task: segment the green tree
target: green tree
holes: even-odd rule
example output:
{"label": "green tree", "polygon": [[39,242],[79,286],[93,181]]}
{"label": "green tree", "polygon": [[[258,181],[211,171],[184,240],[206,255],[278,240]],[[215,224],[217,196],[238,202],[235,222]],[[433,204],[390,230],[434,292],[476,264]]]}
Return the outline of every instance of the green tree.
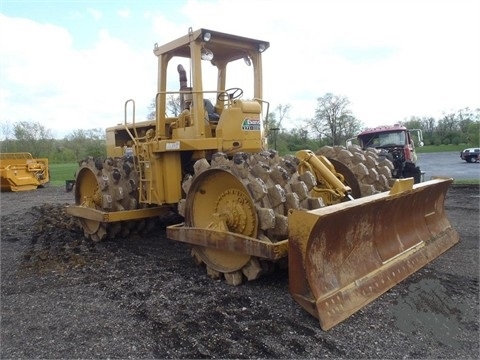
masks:
{"label": "green tree", "polygon": [[422,129],[424,141],[425,145],[433,145],[435,142],[435,134],[437,123],[434,117],[423,117],[420,119],[421,123],[420,129]]}
{"label": "green tree", "polygon": [[[299,150],[305,149],[309,149],[315,151],[321,146],[318,139],[312,138],[310,136],[308,129],[304,127],[294,128],[288,133],[284,135],[282,132],[282,134],[285,138],[287,145],[287,152],[295,152]],[[306,121],[304,118],[304,122]]]}
{"label": "green tree", "polygon": [[283,120],[288,119],[289,115],[288,114],[291,108],[291,104],[282,105],[284,104],[279,104],[275,109],[275,111],[269,114],[264,124],[264,133],[268,140],[269,147],[276,148],[279,141],[279,134],[283,132],[282,124]]}
{"label": "green tree", "polygon": [[458,123],[457,114],[455,113],[444,113],[442,118],[438,121],[438,131],[445,133],[454,132],[454,131],[459,129],[458,127]]}
{"label": "green tree", "polygon": [[480,145],[480,119],[469,124],[467,132],[467,143],[476,147]]}
{"label": "green tree", "polygon": [[150,120],[154,120],[156,117],[156,107],[155,98],[154,101],[153,99],[148,107],[149,114],[148,112],[147,119]]}
{"label": "green tree", "polygon": [[53,146],[53,137],[51,131],[38,122],[21,121],[14,124],[13,131],[14,136],[17,140],[17,151],[21,151],[30,152],[35,157],[47,157]]}
{"label": "green tree", "polygon": [[361,122],[353,116],[349,108],[350,102],[348,98],[344,96],[328,93],[317,99],[317,106],[314,118],[307,120],[307,125],[313,133],[317,135],[319,139],[327,138],[331,145],[340,145],[344,143],[347,138],[353,137],[361,130]]}
{"label": "green tree", "polygon": [[[166,104],[166,112],[167,116],[171,116],[176,117],[180,114],[181,110],[180,97],[172,94],[173,95],[168,95],[166,99],[167,103]],[[149,120],[155,120],[156,116],[156,104],[155,99],[153,99],[150,104],[148,108],[149,112],[147,116],[148,121]]]}
{"label": "green tree", "polygon": [[421,129],[423,133],[424,132],[423,123],[422,119],[418,117],[412,116],[410,119],[402,123],[402,125],[409,129]]}
{"label": "green tree", "polygon": [[13,126],[10,121],[5,121],[0,124],[1,140],[2,138],[0,150],[2,152],[16,152],[15,140],[14,142],[13,139],[14,136],[13,131]]}
{"label": "green tree", "polygon": [[[478,139],[478,131],[474,130],[479,127],[474,125],[480,123],[480,109],[471,110],[467,107],[457,111],[456,114],[457,121],[460,134],[458,137],[462,142],[466,143],[470,143],[474,137]],[[478,140],[477,143],[478,146]]]}
{"label": "green tree", "polygon": [[88,156],[101,157],[105,157],[106,155],[105,132],[99,128],[94,129],[79,129],[75,130],[71,133],[65,137],[66,147],[72,150],[74,154],[76,162]]}

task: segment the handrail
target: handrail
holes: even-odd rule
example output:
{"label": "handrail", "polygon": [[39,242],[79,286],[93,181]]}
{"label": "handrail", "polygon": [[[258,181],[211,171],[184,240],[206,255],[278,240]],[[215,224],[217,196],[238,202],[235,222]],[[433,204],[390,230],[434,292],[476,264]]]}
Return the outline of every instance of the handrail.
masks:
{"label": "handrail", "polygon": [[[135,121],[135,101],[132,99],[130,99],[125,102],[124,111],[124,124],[127,131],[132,139],[132,140],[136,141],[134,140],[138,138],[137,128],[136,130]],[[128,131],[127,112],[128,103],[130,103],[131,102],[133,107],[132,110],[132,125],[135,135],[135,139],[132,136],[129,130]]]}
{"label": "handrail", "polygon": [[259,102],[261,105],[262,103],[266,104],[266,112],[263,111],[263,105],[262,108],[262,113],[266,114],[265,115],[263,122],[266,123],[268,119],[270,103],[268,101],[258,98],[253,98],[253,100]]}

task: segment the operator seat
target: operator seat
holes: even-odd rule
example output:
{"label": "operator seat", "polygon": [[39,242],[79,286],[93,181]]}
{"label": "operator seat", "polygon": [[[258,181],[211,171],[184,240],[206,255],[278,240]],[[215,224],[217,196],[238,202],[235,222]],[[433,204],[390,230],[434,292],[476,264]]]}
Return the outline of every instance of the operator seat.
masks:
{"label": "operator seat", "polygon": [[214,123],[218,123],[220,116],[219,114],[215,112],[215,108],[212,102],[208,99],[204,99],[204,107],[208,115],[208,119],[209,121]]}

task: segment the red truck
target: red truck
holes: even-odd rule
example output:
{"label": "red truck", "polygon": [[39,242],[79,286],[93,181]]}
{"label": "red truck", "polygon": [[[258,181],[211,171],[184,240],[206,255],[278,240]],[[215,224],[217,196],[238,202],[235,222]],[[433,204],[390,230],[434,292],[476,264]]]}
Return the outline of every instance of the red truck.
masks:
{"label": "red truck", "polygon": [[[416,164],[417,158],[412,133],[415,132],[417,136],[419,146],[423,146],[423,137],[420,129],[409,129],[396,123],[395,125],[381,126],[365,130],[357,135],[356,139],[358,143],[364,150],[370,147],[374,147],[380,151],[380,156],[384,156],[393,162],[394,168],[391,173],[394,178],[402,178],[413,177],[416,184],[422,181],[422,172]],[[347,146],[352,144],[352,139],[347,140]]]}

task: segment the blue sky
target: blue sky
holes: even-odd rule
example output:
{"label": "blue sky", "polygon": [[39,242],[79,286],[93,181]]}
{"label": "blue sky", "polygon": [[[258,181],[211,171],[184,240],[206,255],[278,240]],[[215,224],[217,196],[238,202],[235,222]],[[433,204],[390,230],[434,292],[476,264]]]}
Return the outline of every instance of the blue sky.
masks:
{"label": "blue sky", "polygon": [[328,92],[348,97],[354,115],[369,126],[399,122],[411,116],[431,116],[438,118],[445,112],[451,112],[465,107],[480,108],[480,0],[295,0],[245,0],[238,2],[230,0],[84,1],[44,1],[0,0],[0,120],[4,125],[22,121],[40,121],[58,138],[76,129],[105,128],[123,121],[124,101],[133,97],[137,105],[137,118],[145,117],[156,90],[156,59],[152,52],[154,43],[163,44],[187,33],[188,28],[206,28],[269,41],[271,46],[264,55],[264,98],[274,107],[279,104],[291,104],[287,127],[300,126],[302,119],[314,117],[317,98]]}
{"label": "blue sky", "polygon": [[[67,30],[73,35],[73,45],[80,49],[89,47],[97,40],[99,30],[105,29],[133,47],[138,46],[151,46],[156,40],[151,31],[151,16],[160,13],[168,14],[169,19],[173,22],[181,18],[180,7],[185,1],[164,0],[156,1],[124,1],[106,0],[100,1],[62,0],[55,1],[29,0],[2,0],[0,10],[4,15],[15,17],[30,19],[43,24],[54,24]],[[142,42],[140,34],[150,34],[150,36],[145,36]]]}

